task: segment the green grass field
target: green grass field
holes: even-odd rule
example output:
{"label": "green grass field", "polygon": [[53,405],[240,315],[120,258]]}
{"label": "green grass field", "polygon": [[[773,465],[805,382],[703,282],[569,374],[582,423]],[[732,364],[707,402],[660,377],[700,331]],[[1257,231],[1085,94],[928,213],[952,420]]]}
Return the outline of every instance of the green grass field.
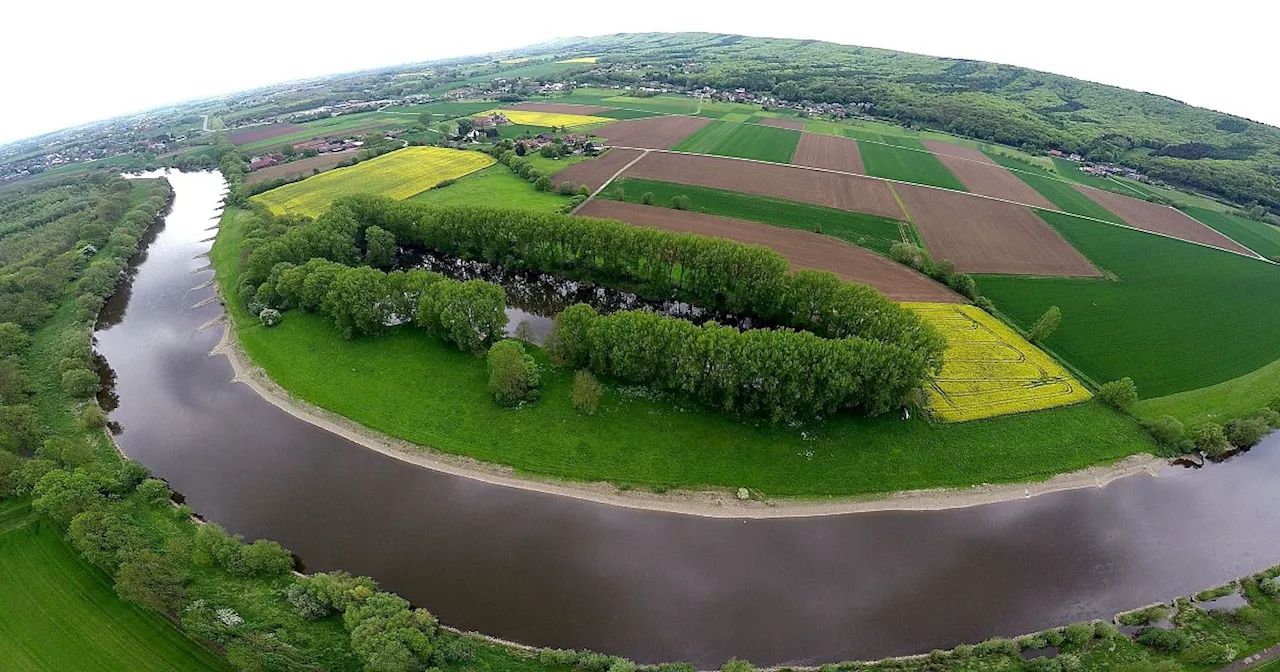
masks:
{"label": "green grass field", "polygon": [[823,234],[886,254],[892,244],[901,240],[898,221],[877,216],[746,194],[656,181],[624,178],[614,183],[602,195],[608,198],[615,198],[617,188],[621,186],[623,195],[620,200],[639,203],[646,192],[653,192],[655,204],[667,206],[675,196],[684,195],[690,198],[691,210],[813,232],[820,222]]}
{"label": "green grass field", "polygon": [[998,164],[1012,170],[1014,174],[1064,212],[1090,217],[1121,224],[1125,223],[1122,219],[1085,195],[1057,175],[1037,166],[1031,165],[994,153],[988,153],[989,157]]}
{"label": "green grass field", "polygon": [[493,109],[495,105],[493,101],[480,101],[474,102],[452,101],[450,102],[435,102],[426,104],[393,106],[382,110],[382,114],[413,115],[419,115],[423,113],[431,113],[436,121],[471,115]]}
{"label": "green grass field", "polygon": [[443,206],[471,205],[484,202],[500,203],[504,207],[526,209],[547,212],[556,212],[569,202],[569,198],[552,192],[539,192],[527,181],[514,174],[505,165],[497,164],[459,179],[454,184],[421,192],[407,200]]}
{"label": "green grass field", "polygon": [[962,183],[931,153],[919,141],[909,138],[894,138],[884,137],[883,142],[892,141],[889,145],[858,138],[858,146],[867,174],[878,177],[963,191],[967,191]]}
{"label": "green grass field", "polygon": [[1280,227],[1208,209],[1184,206],[1182,209],[1185,213],[1263,256],[1280,262]]}
{"label": "green grass field", "polygon": [[382,129],[402,128],[417,122],[413,117],[402,115],[389,115],[376,112],[365,112],[319,120],[302,124],[307,130],[237,146],[241,151],[250,151],[300,142],[316,137],[331,135],[342,135],[352,129],[374,127]]}
{"label": "green grass field", "polygon": [[1166,396],[1140,401],[1134,411],[1139,415],[1148,419],[1168,415],[1177,418],[1187,426],[1210,420],[1221,422],[1245,415],[1267,406],[1274,400],[1280,397],[1280,358],[1276,361],[1242,376],[1214,385]]}
{"label": "green grass field", "polygon": [[[592,114],[595,116],[606,117],[620,120],[642,118],[657,116],[659,115],[654,112],[626,109],[614,109]],[[556,101],[547,101],[551,103]]]}
{"label": "green grass field", "polygon": [[[344,341],[322,317],[288,311],[280,327],[261,328],[233,298],[229,306],[245,351],[290,393],[376,429],[417,443],[538,474],[576,480],[603,480],[653,488],[714,486],[754,488],[770,496],[819,497],[1033,479],[1153,449],[1147,437],[1132,421],[1096,403],[971,423],[935,425],[918,418],[905,422],[892,415],[871,419],[848,416],[801,426],[772,425],[760,420],[741,420],[678,401],[637,396],[616,388],[609,389],[596,417],[575,413],[570,402],[571,373],[548,368],[541,351],[534,350],[544,366],[540,401],[523,409],[498,408],[488,396],[486,364],[412,327],[398,328],[382,337]],[[229,208],[211,256],[223,288],[235,287],[243,227],[240,211]]]}
{"label": "green grass field", "polygon": [[727,122],[715,122],[700,129],[674,146],[673,150],[688,152],[759,160],[777,163],[789,163],[801,136],[800,132],[794,130],[748,124]]}
{"label": "green grass field", "polygon": [[0,668],[8,672],[49,672],[57,670],[75,670],[83,672],[124,672],[221,671],[232,669],[214,653],[185,636],[167,619],[122,601],[116,596],[110,578],[79,558],[55,526],[30,514],[24,501],[0,502],[0,629]]}
{"label": "green grass field", "polygon": [[979,279],[980,289],[1019,324],[1027,328],[1052,304],[1062,308],[1062,324],[1046,343],[1056,353],[1099,383],[1132,376],[1142,398],[1153,398],[1217,384],[1249,373],[1276,360],[1280,345],[1280,268],[1241,256],[1149,234],[1054,213],[1042,212],[1041,216],[1099,268],[1117,275],[1119,280],[986,276]]}

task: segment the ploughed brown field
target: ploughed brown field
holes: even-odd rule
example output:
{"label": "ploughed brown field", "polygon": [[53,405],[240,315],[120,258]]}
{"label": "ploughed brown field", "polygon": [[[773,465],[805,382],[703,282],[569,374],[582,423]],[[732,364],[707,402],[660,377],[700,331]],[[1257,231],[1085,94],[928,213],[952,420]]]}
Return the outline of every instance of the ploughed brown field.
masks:
{"label": "ploughed brown field", "polygon": [[811,170],[799,167],[710,156],[651,152],[625,172],[625,176],[741,192],[871,214],[902,220],[904,216],[887,182],[864,177]]}
{"label": "ploughed brown field", "polygon": [[616,201],[593,200],[578,210],[577,215],[621,220],[631,224],[730,239],[740,242],[766,246],[780,253],[789,260],[793,269],[812,269],[832,271],[843,279],[869,285],[896,301],[963,303],[965,299],[946,287],[911,269],[867,250],[827,236],[807,231],[778,227],[726,217]]}
{"label": "ploughed brown field", "polygon": [[950,259],[959,271],[969,273],[1020,274],[1047,276],[1100,276],[1100,272],[1082,255],[1028,207],[935,188],[900,184],[895,187],[932,255],[937,259]]}
{"label": "ploughed brown field", "polygon": [[792,158],[791,164],[862,174],[866,174],[856,141],[848,138],[810,133],[804,133]]}
{"label": "ploughed brown field", "polygon": [[803,121],[772,118],[764,118],[759,121],[759,125],[802,131],[804,130],[804,125]]}
{"label": "ploughed brown field", "polygon": [[249,172],[245,176],[245,184],[250,186],[280,178],[287,178],[312,175],[314,170],[326,171],[351,158],[355,155],[355,151],[322,154]]}
{"label": "ploughed brown field", "polygon": [[1107,209],[1135,228],[1162,234],[1182,240],[1201,243],[1215,248],[1233,251],[1250,256],[1257,256],[1240,244],[1172,207],[1168,207],[1110,192],[1077,185],[1072,185],[1079,191]]}
{"label": "ploughed brown field", "polygon": [[283,123],[251,127],[234,131],[228,135],[228,141],[236,145],[252,143],[304,131],[306,127],[300,125]]}
{"label": "ploughed brown field", "polygon": [[592,131],[593,134],[605,138],[610,145],[651,149],[669,149],[690,134],[709,124],[711,120],[706,118],[672,115],[619,121]]}
{"label": "ploughed brown field", "polygon": [[613,148],[596,158],[583,161],[567,167],[552,175],[552,183],[556,186],[566,182],[575,186],[584,185],[593,193],[606,183],[620,170],[633,160],[642,155],[644,151],[638,150]]}
{"label": "ploughed brown field", "polygon": [[964,185],[971,192],[1049,209],[1059,208],[1007,169],[994,163],[980,151],[946,143],[927,140],[923,142],[937,157]]}
{"label": "ploughed brown field", "polygon": [[538,112],[566,114],[593,115],[611,110],[615,108],[587,105],[533,102],[524,102],[508,106],[503,109]]}

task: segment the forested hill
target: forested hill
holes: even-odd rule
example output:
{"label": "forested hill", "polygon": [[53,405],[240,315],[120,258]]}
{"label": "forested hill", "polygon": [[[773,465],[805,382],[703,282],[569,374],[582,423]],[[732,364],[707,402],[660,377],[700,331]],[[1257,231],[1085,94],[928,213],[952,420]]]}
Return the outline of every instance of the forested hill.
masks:
{"label": "forested hill", "polygon": [[1057,148],[1081,153],[1092,160],[1122,162],[1139,167],[1153,177],[1217,193],[1242,204],[1255,200],[1280,210],[1280,128],[1189,105],[1167,98],[1019,67],[804,40],[773,39],[702,33],[646,33],[560,40],[535,47],[534,51],[602,58],[583,80],[600,79],[619,83],[664,82],[678,85],[770,91],[786,100],[869,104],[873,114],[1035,150]]}

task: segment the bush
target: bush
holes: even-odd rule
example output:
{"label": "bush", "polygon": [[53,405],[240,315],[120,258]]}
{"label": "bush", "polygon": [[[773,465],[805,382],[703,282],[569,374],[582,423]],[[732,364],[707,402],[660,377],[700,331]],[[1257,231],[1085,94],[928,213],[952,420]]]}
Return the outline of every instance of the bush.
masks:
{"label": "bush", "polygon": [[903,264],[919,270],[923,268],[925,263],[925,254],[923,250],[915,244],[904,241],[893,243],[890,248],[889,256],[896,261]]}
{"label": "bush", "polygon": [[1028,672],[1061,672],[1062,668],[1060,662],[1053,658],[1039,657],[1028,661],[1023,665]]}
{"label": "bush", "polygon": [[949,287],[967,298],[974,299],[978,296],[978,287],[976,282],[971,276],[961,273],[955,273],[948,278],[947,283]]}
{"label": "bush", "polygon": [[1028,332],[1028,340],[1033,343],[1041,343],[1051,335],[1056,330],[1060,323],[1061,319],[1061,312],[1058,306],[1051,306],[1037,321]]}
{"label": "bush", "polygon": [[575,409],[589,415],[593,415],[597,412],[599,402],[603,395],[603,388],[592,372],[585,370],[579,370],[575,372],[572,390],[572,400]]}
{"label": "bush", "polygon": [[568,182],[562,182],[557,186],[557,191],[560,195],[569,196],[573,195],[575,193],[576,189],[572,183]]}
{"label": "bush", "polygon": [[87,463],[93,459],[93,448],[82,436],[72,439],[64,437],[52,437],[45,440],[42,446],[37,450],[36,455],[42,458],[52,460],[69,469],[74,469]]}
{"label": "bush", "polygon": [[169,503],[171,499],[171,493],[169,487],[164,481],[158,479],[150,478],[145,480],[137,487],[136,491],[140,498],[148,504],[152,506],[160,506]]}
{"label": "bush", "polygon": [[533,357],[526,353],[524,347],[519,341],[505,340],[493,345],[490,349],[488,358],[490,373],[490,390],[496,402],[504,406],[515,406],[523,402],[536,400],[538,395],[539,374],[537,365]]}
{"label": "bush", "polygon": [[1165,653],[1175,653],[1184,649],[1188,644],[1188,636],[1183,631],[1157,628],[1147,628],[1136,638],[1139,643]]}
{"label": "bush", "polygon": [[691,201],[687,195],[677,195],[671,199],[671,207],[677,210],[690,210],[691,206]]}
{"label": "bush", "polygon": [[81,399],[91,397],[100,389],[100,380],[97,374],[87,369],[79,368],[64,372],[61,377],[62,387],[65,393],[74,398]]}
{"label": "bush", "polygon": [[1193,664],[1214,667],[1223,665],[1232,661],[1234,657],[1234,652],[1226,646],[1218,643],[1207,642],[1191,647],[1182,657],[1185,661]]}
{"label": "bush", "polygon": [[1064,643],[1074,648],[1079,648],[1084,646],[1090,642],[1094,636],[1094,630],[1089,624],[1081,623],[1076,623],[1068,626],[1064,631]]}
{"label": "bush", "polygon": [[534,186],[537,191],[549,191],[551,187],[551,179],[543,174],[534,181]]}
{"label": "bush", "polygon": [[720,672],[754,672],[754,668],[749,661],[739,659],[735,657],[724,663],[720,669]]}
{"label": "bush", "polygon": [[259,314],[259,318],[262,324],[267,327],[273,327],[278,325],[282,320],[280,311],[272,308],[265,308]]}
{"label": "bush", "polygon": [[107,426],[108,422],[108,418],[104,411],[96,404],[91,403],[84,406],[80,411],[77,418],[79,426],[85,429],[99,429]]}
{"label": "bush", "polygon": [[1236,419],[1227,423],[1224,429],[1225,436],[1229,443],[1237,448],[1244,449],[1250,448],[1258,444],[1272,429],[1266,418],[1260,417],[1255,415]]}
{"label": "bush", "polygon": [[641,197],[641,203],[647,205],[652,205],[655,200],[655,193],[651,192],[645,192]]}
{"label": "bush", "polygon": [[1104,402],[1118,409],[1127,411],[1133,407],[1138,398],[1136,386],[1131,378],[1126,377],[1119,380],[1110,382],[1102,385],[1098,393],[1098,398]]}
{"label": "bush", "polygon": [[1184,435],[1185,431],[1184,425],[1174,417],[1166,415],[1152,420],[1145,421],[1143,425],[1160,446],[1178,453],[1189,452],[1194,448]]}
{"label": "bush", "polygon": [[1189,431],[1188,436],[1196,449],[1209,456],[1221,456],[1230,450],[1231,446],[1227,438],[1223,427],[1217,423],[1207,422],[1194,427]]}
{"label": "bush", "polygon": [[294,563],[292,554],[278,543],[274,541],[260,539],[241,548],[241,554],[245,573],[250,576],[270,577],[284,575],[293,569]]}

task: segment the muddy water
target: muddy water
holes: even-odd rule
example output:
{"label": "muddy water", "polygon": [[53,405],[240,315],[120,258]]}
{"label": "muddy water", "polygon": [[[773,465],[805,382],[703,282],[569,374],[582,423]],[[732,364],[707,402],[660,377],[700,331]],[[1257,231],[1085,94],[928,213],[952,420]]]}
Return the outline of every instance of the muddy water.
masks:
{"label": "muddy water", "polygon": [[226,360],[208,355],[221,329],[197,330],[221,313],[217,304],[191,307],[213,295],[204,258],[223,187],[216,174],[173,175],[178,200],[137,273],[131,291],[110,304],[109,324],[98,334],[99,348],[116,372],[122,448],[171,482],[199,513],[249,537],[274,537],[295,550],[312,570],[342,568],[369,575],[456,626],[541,646],[589,648],[649,661],[683,659],[708,668],[735,654],[762,663],[826,661],[918,652],[1090,618],[1109,618],[1120,610],[1185,595],[1280,561],[1280,439],[1224,464],[1125,479],[1110,486],[945,512],[890,512],[801,519],[724,520],[637,511],[488,485],[411,466],[361,448],[290,417],[235,383]]}

